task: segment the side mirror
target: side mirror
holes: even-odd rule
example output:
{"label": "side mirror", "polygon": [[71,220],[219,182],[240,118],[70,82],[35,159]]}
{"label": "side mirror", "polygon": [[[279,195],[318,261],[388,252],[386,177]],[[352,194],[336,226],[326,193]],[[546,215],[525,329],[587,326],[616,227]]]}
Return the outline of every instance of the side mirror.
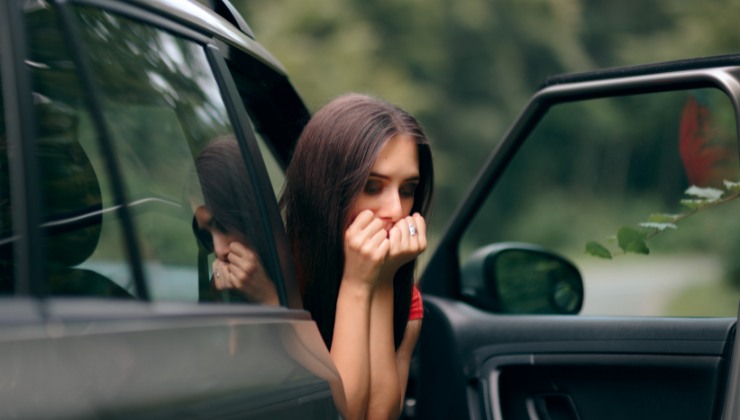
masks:
{"label": "side mirror", "polygon": [[584,294],[582,278],[577,268],[565,258],[534,245],[517,243],[501,243],[487,246],[476,251],[462,268],[462,294],[468,302],[481,309],[492,312],[508,314],[577,314],[582,307]]}

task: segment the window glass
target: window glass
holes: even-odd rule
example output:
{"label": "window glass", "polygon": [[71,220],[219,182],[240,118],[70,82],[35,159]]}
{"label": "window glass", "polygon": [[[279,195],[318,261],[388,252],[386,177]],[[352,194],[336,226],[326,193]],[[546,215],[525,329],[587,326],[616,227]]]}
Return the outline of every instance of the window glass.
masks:
{"label": "window glass", "polygon": [[[279,160],[269,145],[285,141],[292,131],[287,127],[296,124],[285,114],[286,109],[280,106],[280,102],[275,103],[278,98],[282,99],[279,91],[273,90],[270,79],[264,77],[265,72],[260,69],[261,64],[255,63],[254,59],[236,54],[240,57],[229,62],[229,68],[243,105],[255,130],[256,137],[268,174],[275,196],[279,197],[285,181],[285,171]],[[278,115],[283,119],[280,123],[273,119]]]}
{"label": "window glass", "polygon": [[260,150],[265,163],[273,190],[277,198],[279,198],[285,181],[285,173],[272,152],[268,147],[261,135],[257,134],[257,138]]}
{"label": "window glass", "polygon": [[566,256],[574,262],[583,275],[585,292],[583,314],[661,316],[666,315],[735,316],[740,295],[740,268],[737,257],[740,252],[740,172],[734,114],[730,101],[719,90],[697,90],[595,100],[557,105],[551,109],[515,155],[466,234],[460,252],[463,261],[476,249],[491,243],[512,241],[536,244]]}
{"label": "window glass", "polygon": [[[67,83],[61,89],[55,81],[77,78],[73,65],[59,67],[54,73],[45,68],[37,74],[46,90],[43,94],[64,107],[74,117],[70,136],[89,162],[89,177],[97,183],[99,219],[93,224],[97,230],[97,240],[85,257],[66,264],[76,271],[94,272],[107,278],[130,295],[135,293],[125,250],[123,228],[109,163],[100,149],[101,125],[106,128],[124,186],[126,206],[135,228],[138,249],[152,300],[278,303],[275,287],[261,262],[269,251],[262,235],[254,190],[247,175],[241,148],[236,139],[217,85],[207,60],[203,46],[159,29],[95,9],[78,8],[76,22],[82,42],[82,52],[94,76],[93,85],[100,100],[102,122],[86,111],[78,81]],[[224,292],[217,289],[212,279],[213,263],[217,256],[221,261],[220,277],[240,286],[238,291]],[[47,50],[50,44],[41,44]]]}
{"label": "window glass", "polygon": [[35,3],[24,6],[28,46],[27,65],[32,78],[39,169],[41,173],[40,189],[44,215],[43,232],[48,242],[44,262],[48,277],[45,285],[49,294],[72,296],[100,296],[130,299],[133,295],[129,265],[126,258],[91,267],[91,256],[102,242],[119,250],[119,254],[124,256],[121,235],[113,240],[103,234],[103,220],[111,220],[112,203],[104,198],[105,193],[103,181],[107,175],[96,141],[97,133],[91,126],[84,93],[75,64],[70,55],[67,43],[56,25],[58,21],[53,9],[44,3]]}

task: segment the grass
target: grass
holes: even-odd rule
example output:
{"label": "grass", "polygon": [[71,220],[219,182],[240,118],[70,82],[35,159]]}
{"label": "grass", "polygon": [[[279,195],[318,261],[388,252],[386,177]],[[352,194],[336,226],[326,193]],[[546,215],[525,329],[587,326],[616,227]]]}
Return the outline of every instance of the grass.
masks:
{"label": "grass", "polygon": [[667,316],[691,316],[714,317],[736,317],[738,312],[738,303],[740,300],[740,291],[736,288],[732,287],[721,281],[714,282],[690,286],[684,289],[668,302],[665,309]]}

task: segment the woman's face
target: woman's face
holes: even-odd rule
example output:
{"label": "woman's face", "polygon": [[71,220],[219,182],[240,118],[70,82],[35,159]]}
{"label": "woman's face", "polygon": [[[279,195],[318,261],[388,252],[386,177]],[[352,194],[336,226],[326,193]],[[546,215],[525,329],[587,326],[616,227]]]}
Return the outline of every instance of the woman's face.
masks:
{"label": "woman's face", "polygon": [[228,231],[216,221],[214,219],[209,209],[204,206],[199,206],[194,211],[195,219],[199,232],[197,232],[203,245],[210,251],[215,253],[216,258],[225,262],[230,251],[229,244],[235,242],[246,244],[246,238],[242,235],[238,233]]}
{"label": "woman's face", "polygon": [[386,222],[385,228],[388,232],[398,220],[409,215],[414,203],[414,194],[419,181],[419,163],[417,145],[410,135],[396,135],[386,142],[373,165],[367,181],[362,191],[350,208],[350,223],[362,210],[371,210],[379,218]]}

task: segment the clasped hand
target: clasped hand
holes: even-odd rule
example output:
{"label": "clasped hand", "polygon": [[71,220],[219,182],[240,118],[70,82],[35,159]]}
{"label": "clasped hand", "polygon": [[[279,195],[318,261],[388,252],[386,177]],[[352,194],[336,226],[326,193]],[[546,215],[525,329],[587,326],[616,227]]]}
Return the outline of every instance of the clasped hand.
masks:
{"label": "clasped hand", "polygon": [[[381,278],[391,281],[397,270],[405,264],[411,261],[423,252],[427,248],[426,227],[424,218],[418,213],[403,218],[395,223],[390,229],[386,231],[387,222],[379,218],[370,210],[364,210],[358,215],[345,232],[345,256],[344,281],[355,281],[373,288]],[[411,234],[410,224],[415,227],[415,235]]]}
{"label": "clasped hand", "polygon": [[238,290],[253,302],[275,305],[279,304],[278,296],[274,285],[261,263],[256,253],[246,246],[238,242],[230,242],[229,247],[229,253],[225,262],[218,259],[213,262],[214,277],[212,285],[217,290],[226,290],[233,289]]}

